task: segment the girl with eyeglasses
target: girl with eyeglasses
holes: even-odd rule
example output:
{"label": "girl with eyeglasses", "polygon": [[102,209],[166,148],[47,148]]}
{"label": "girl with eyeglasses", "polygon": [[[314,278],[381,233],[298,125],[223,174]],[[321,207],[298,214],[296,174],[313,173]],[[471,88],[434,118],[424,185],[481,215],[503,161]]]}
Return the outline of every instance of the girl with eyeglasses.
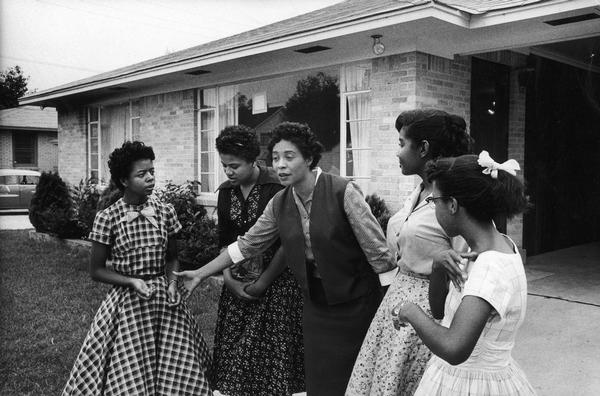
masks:
{"label": "girl with eyeglasses", "polygon": [[435,218],[433,203],[426,202],[426,198],[431,196],[432,186],[425,176],[426,163],[441,156],[455,156],[470,153],[471,139],[467,133],[465,119],[439,110],[414,110],[401,113],[396,120],[396,128],[399,134],[399,146],[397,155],[403,176],[415,175],[422,180],[404,203],[404,207],[390,219],[387,229],[387,243],[394,256],[399,272],[390,286],[370,326],[357,359],[345,395],[381,395],[385,396],[412,395],[421,377],[431,353],[411,327],[395,329],[391,320],[391,309],[405,299],[413,301],[429,314],[428,301],[429,278],[436,255],[450,249],[465,250],[465,245],[461,238],[452,238],[446,234]]}
{"label": "girl with eyeglasses", "polygon": [[517,331],[524,321],[527,296],[527,285],[522,259],[514,242],[496,229],[492,219],[499,214],[510,218],[524,211],[528,207],[523,184],[515,175],[520,166],[513,159],[498,165],[485,151],[479,156],[471,155],[439,159],[427,167],[427,178],[432,184],[432,200],[435,204],[435,215],[439,223],[449,236],[462,236],[478,257],[465,265],[466,279],[461,288],[449,281],[448,272],[442,266],[431,273],[430,298],[431,310],[438,319],[444,317],[440,325],[419,306],[408,299],[395,306],[392,314],[396,327],[412,327],[434,354],[414,395],[535,395],[534,390],[511,355]]}

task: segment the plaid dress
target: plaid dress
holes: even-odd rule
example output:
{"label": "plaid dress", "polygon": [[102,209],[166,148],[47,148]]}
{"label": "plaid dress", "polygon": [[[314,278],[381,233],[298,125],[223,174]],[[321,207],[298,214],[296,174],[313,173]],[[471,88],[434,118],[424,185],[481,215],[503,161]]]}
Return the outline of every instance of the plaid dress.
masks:
{"label": "plaid dress", "polygon": [[153,294],[149,300],[141,299],[131,287],[113,286],[97,311],[62,395],[211,395],[205,372],[210,363],[209,352],[200,331],[185,302],[176,307],[168,307],[167,281],[164,273],[167,243],[167,238],[177,233],[181,227],[173,207],[151,198],[141,205],[129,205],[121,199],[111,206],[97,214],[89,240],[111,246],[111,254],[106,264],[119,274],[145,279]]}

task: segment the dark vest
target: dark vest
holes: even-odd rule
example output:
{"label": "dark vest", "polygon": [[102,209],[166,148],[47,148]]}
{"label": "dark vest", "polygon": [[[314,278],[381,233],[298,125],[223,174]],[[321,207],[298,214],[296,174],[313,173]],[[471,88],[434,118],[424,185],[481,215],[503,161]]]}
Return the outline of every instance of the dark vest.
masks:
{"label": "dark vest", "polygon": [[[332,305],[349,301],[368,294],[379,287],[378,278],[369,264],[355,236],[344,210],[344,195],[348,180],[322,172],[315,186],[310,216],[310,234],[312,249],[328,303]],[[277,219],[280,237],[286,260],[306,296],[310,296],[307,274],[304,239],[300,217],[293,195],[292,187],[288,186],[274,197],[274,213]]]}

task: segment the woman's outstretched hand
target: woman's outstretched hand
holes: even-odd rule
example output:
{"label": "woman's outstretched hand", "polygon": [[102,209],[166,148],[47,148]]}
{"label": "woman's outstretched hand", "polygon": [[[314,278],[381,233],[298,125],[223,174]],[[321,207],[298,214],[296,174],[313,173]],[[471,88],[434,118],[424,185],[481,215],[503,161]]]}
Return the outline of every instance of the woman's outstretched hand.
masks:
{"label": "woman's outstretched hand", "polygon": [[451,249],[439,253],[434,257],[433,262],[432,270],[443,270],[454,285],[459,290],[461,290],[464,283],[467,278],[467,274],[462,263],[465,259],[469,261],[475,260],[478,256],[477,252],[459,253]]}
{"label": "woman's outstretched hand", "polygon": [[174,271],[173,274],[177,276],[182,281],[184,288],[182,291],[182,298],[188,298],[195,289],[203,280],[199,269],[191,271],[192,270],[178,272]]}

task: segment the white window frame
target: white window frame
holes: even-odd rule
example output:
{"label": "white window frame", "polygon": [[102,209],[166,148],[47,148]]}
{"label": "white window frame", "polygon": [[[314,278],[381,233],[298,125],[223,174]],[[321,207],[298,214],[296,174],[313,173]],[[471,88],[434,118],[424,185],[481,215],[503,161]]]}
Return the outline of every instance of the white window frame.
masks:
{"label": "white window frame", "polygon": [[[102,170],[100,165],[101,163],[101,149],[102,151],[101,143],[102,139],[101,138],[101,107],[87,107],[87,119],[88,123],[87,128],[87,144],[88,148],[87,169],[87,175],[88,179],[91,178],[92,170],[97,170],[97,184],[101,184],[102,176],[101,174]],[[92,143],[91,129],[92,125],[97,125],[97,161],[98,169],[92,169],[91,158],[92,153],[91,150],[91,141]],[[98,116],[96,121],[91,121],[91,109],[93,108],[97,109]]]}
{"label": "white window frame", "polygon": [[[348,148],[346,143],[347,141],[347,125],[353,122],[375,121],[374,117],[363,119],[348,120],[347,117],[346,105],[348,97],[367,94],[371,94],[372,88],[352,91],[347,91],[345,82],[346,80],[345,75],[347,67],[353,65],[342,65],[340,71],[340,75],[339,79],[340,83],[340,138],[340,175],[350,180],[372,180],[372,175],[359,175],[347,176],[347,163],[346,159],[348,151],[367,151],[372,152],[373,149],[371,145],[363,147],[356,147]],[[369,142],[371,142],[371,138],[369,138]]]}
{"label": "white window frame", "polygon": [[126,133],[126,139],[132,141],[133,141],[133,124],[134,120],[140,120],[142,116],[133,116],[133,104],[134,100],[130,100],[129,103],[129,127]]}
{"label": "white window frame", "polygon": [[[197,101],[198,105],[197,112],[197,132],[198,140],[197,144],[198,152],[198,161],[197,166],[198,182],[202,183],[202,175],[206,174],[209,178],[213,177],[214,186],[217,186],[219,180],[217,174],[217,170],[220,166],[219,158],[216,154],[216,150],[211,153],[215,153],[212,157],[214,172],[206,171],[202,171],[202,153],[208,153],[210,158],[211,151],[203,149],[202,144],[201,134],[205,132],[202,128],[202,120],[201,122],[202,113],[213,113],[213,126],[214,140],[218,135],[219,127],[219,87],[214,86],[212,87],[201,88],[197,90]],[[202,92],[210,89],[214,90],[215,104],[215,108],[201,109],[202,97]],[[200,198],[213,199],[217,196],[215,191],[199,191]],[[210,132],[210,129],[205,130]]]}

